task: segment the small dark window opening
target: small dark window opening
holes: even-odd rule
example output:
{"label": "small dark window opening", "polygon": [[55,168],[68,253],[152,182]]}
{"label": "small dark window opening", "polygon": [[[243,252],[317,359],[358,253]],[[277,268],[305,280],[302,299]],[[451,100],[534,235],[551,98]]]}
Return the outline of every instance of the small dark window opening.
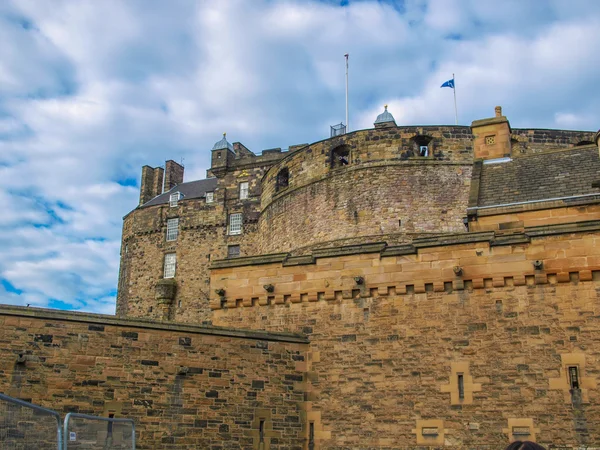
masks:
{"label": "small dark window opening", "polygon": [[283,168],[278,172],[276,182],[276,191],[287,188],[289,184],[289,172],[288,168]]}
{"label": "small dark window opening", "polygon": [[314,450],[315,446],[314,424],[314,423],[315,422],[310,422],[309,425],[309,436],[308,449],[310,450]]}
{"label": "small dark window opening", "polygon": [[259,443],[264,443],[264,428],[265,420],[263,419],[261,419],[259,423]]}
{"label": "small dark window opening", "polygon": [[345,166],[350,164],[350,151],[349,147],[344,145],[336,148],[332,150],[331,155],[331,168],[337,168]]}
{"label": "small dark window opening", "polygon": [[148,312],[151,313],[153,311],[153,307],[151,306],[148,308]]}
{"label": "small dark window opening", "polygon": [[569,378],[571,389],[578,389],[580,388],[578,368],[577,366],[569,366],[568,369]]}
{"label": "small dark window opening", "polygon": [[429,136],[422,135],[418,135],[413,138],[414,142],[414,155],[421,157],[429,157],[431,153],[432,147],[432,141],[433,139]]}
{"label": "small dark window opening", "polygon": [[[108,424],[107,428],[107,432],[108,436],[112,436],[113,428],[113,422],[109,420]],[[108,417],[110,419],[114,418],[114,413],[110,413],[109,412]]]}
{"label": "small dark window opening", "polygon": [[464,376],[462,373],[458,373],[460,374],[457,374],[458,378],[458,387],[459,399],[464,399]]}
{"label": "small dark window opening", "polygon": [[218,152],[217,155],[217,159],[221,159],[221,152]]}
{"label": "small dark window opening", "polygon": [[230,245],[232,246],[228,246],[228,251],[227,256],[228,258],[232,258],[239,257],[240,255],[240,246],[238,245]]}

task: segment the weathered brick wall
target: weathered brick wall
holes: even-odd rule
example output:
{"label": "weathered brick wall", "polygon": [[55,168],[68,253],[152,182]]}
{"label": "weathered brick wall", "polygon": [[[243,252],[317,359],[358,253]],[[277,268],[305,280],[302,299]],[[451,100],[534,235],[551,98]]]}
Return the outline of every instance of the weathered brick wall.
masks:
{"label": "weathered brick wall", "polygon": [[[261,167],[240,168],[224,174],[219,180],[214,196],[214,202],[207,204],[204,198],[183,200],[174,208],[164,205],[136,209],[124,219],[117,311],[118,316],[151,318],[161,320],[173,320],[178,322],[209,323],[211,319],[208,305],[209,281],[208,270],[211,260],[226,258],[228,245],[240,245],[241,256],[258,254],[258,241],[255,237],[257,226],[260,192],[260,180],[265,168]],[[160,305],[156,298],[156,286],[163,277],[165,253],[175,253],[177,259],[175,296],[169,305]],[[243,213],[244,222],[242,235],[228,235],[228,218],[230,213]],[[168,218],[179,218],[179,235],[176,241],[166,241],[167,222]],[[239,182],[249,182],[249,199],[239,200]]]}
{"label": "weathered brick wall", "polygon": [[258,237],[260,241],[261,253],[291,252],[302,253],[316,246],[322,247],[329,241],[336,241],[337,246],[361,242],[377,242],[394,233],[404,235],[403,241],[409,241],[413,233],[429,233],[460,232],[465,230],[463,219],[467,207],[471,165],[447,165],[428,160],[390,163],[379,166],[347,166],[337,169],[321,180],[298,188],[290,188],[265,208],[260,216]]}
{"label": "weathered brick wall", "polygon": [[[305,443],[304,378],[306,345],[300,337],[187,326],[159,325],[150,322],[117,320],[111,317],[9,307],[1,307],[0,312],[0,391],[58,411],[62,414],[73,412],[107,416],[109,409],[117,412],[115,417],[134,418],[139,449],[258,449],[260,419],[264,421],[265,438],[271,449],[302,449]],[[17,363],[18,354],[25,354],[25,364]]]}
{"label": "weathered brick wall", "polygon": [[[308,417],[314,417],[318,435],[317,449],[363,448],[504,448],[518,428],[526,426],[531,435],[521,436],[548,445],[584,448],[600,447],[600,426],[595,419],[600,413],[600,331],[599,327],[600,249],[597,238],[598,222],[586,231],[556,227],[528,230],[535,238],[522,233],[504,237],[486,233],[440,238],[436,246],[434,240],[415,241],[412,251],[406,246],[377,253],[333,254],[319,258],[311,264],[285,266],[280,263],[217,268],[212,271],[213,286],[225,288],[225,308],[217,297],[213,301],[215,323],[230,326],[250,326],[262,329],[301,331],[310,335],[311,346],[308,358]],[[569,391],[568,367],[574,364],[580,369],[580,392]],[[458,374],[463,375],[464,399],[458,397]],[[436,429],[436,435],[421,436],[423,429]],[[271,283],[275,290],[268,294],[262,286]],[[540,270],[532,264],[537,260],[544,262]]]}
{"label": "weathered brick wall", "polygon": [[[444,161],[468,164],[472,163],[472,136],[469,127],[433,127],[405,127],[363,130],[332,138],[309,145],[289,154],[271,167],[263,180],[263,192],[261,200],[263,209],[284,191],[277,189],[277,175],[282,168],[289,169],[289,190],[329,177],[331,173],[331,150],[345,144],[351,151],[350,166],[368,166],[372,164],[382,165],[386,162],[414,160]],[[430,155],[426,158],[418,157],[415,153],[417,149],[414,139],[417,136],[427,136],[432,139],[430,143]]]}
{"label": "weathered brick wall", "polygon": [[513,128],[511,133],[512,143],[512,154],[516,156],[520,154],[536,153],[559,148],[567,148],[579,145],[585,145],[594,143],[595,132],[583,131],[560,130],[544,129],[517,129]]}

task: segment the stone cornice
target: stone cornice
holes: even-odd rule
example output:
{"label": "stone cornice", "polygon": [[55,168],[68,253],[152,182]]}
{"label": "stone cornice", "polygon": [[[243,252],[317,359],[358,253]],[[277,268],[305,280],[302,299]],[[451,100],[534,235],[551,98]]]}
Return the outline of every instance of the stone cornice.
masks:
{"label": "stone cornice", "polygon": [[292,256],[288,253],[280,253],[219,260],[215,260],[210,268],[215,269],[279,263],[285,266],[315,264],[317,259],[361,254],[380,253],[381,257],[417,254],[419,248],[441,247],[482,242],[487,242],[491,246],[511,245],[530,242],[533,237],[541,237],[569,233],[600,231],[600,220],[589,221],[529,227],[522,232],[507,234],[497,234],[492,231],[458,233],[416,238],[409,244],[389,246],[384,242],[380,242],[313,250],[311,254],[300,256]]}

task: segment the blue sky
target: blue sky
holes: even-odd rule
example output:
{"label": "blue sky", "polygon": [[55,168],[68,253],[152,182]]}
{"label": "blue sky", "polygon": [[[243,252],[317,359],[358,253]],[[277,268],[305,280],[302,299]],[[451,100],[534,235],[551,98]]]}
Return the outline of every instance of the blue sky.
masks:
{"label": "blue sky", "polygon": [[600,2],[569,0],[407,0],[402,2],[352,1],[161,1],[137,0],[43,1],[0,1],[0,208],[0,303],[114,313],[122,217],[137,205],[141,166],[162,164],[165,159],[185,160],[187,181],[204,177],[213,143],[226,131],[230,141],[241,141],[254,152],[327,138],[330,125],[344,121],[344,53],[350,53],[350,128],[368,128],[387,103],[398,124],[452,124],[454,120],[452,90],[439,88],[455,72],[460,124],[493,115],[495,105],[501,105],[512,126],[596,130],[600,125],[600,57]]}

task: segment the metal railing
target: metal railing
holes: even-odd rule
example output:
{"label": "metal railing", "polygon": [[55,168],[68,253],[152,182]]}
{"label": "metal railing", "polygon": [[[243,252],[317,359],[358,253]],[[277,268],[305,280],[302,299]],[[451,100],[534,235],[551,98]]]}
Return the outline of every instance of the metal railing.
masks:
{"label": "metal railing", "polygon": [[76,413],[68,413],[64,419],[63,444],[64,450],[71,448],[76,448],[80,450],[97,450],[130,449],[135,450],[135,424],[132,419],[116,418],[108,418]]}
{"label": "metal railing", "polygon": [[62,450],[62,431],[60,414],[55,411],[18,399],[0,393],[0,447],[4,450]]}

